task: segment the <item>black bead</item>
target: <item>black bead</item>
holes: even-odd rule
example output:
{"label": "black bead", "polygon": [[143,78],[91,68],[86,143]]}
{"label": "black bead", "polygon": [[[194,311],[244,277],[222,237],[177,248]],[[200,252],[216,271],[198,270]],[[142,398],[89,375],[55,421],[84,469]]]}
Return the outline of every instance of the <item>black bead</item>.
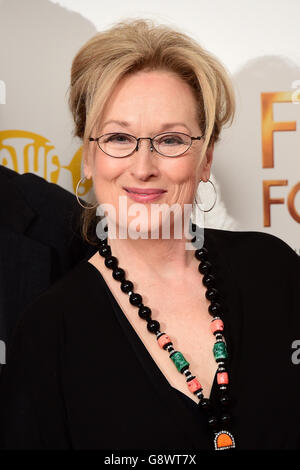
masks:
{"label": "black bead", "polygon": [[125,275],[125,271],[121,268],[118,267],[114,269],[112,274],[114,279],[120,281],[122,281],[124,279]]}
{"label": "black bead", "polygon": [[217,427],[218,423],[218,421],[216,417],[212,415],[210,417],[209,415],[208,422],[209,426],[214,429]]}
{"label": "black bead", "polygon": [[223,425],[227,425],[231,420],[231,418],[229,414],[227,413],[225,413],[221,415],[220,420],[222,424]]}
{"label": "black bead", "polygon": [[198,260],[202,261],[206,261],[208,257],[208,250],[204,247],[202,247],[202,248],[195,251],[195,256]]}
{"label": "black bead", "polygon": [[[105,244],[107,244],[107,234],[103,234],[102,236],[104,237],[102,238],[99,237],[100,241],[100,245]],[[108,227],[106,225],[103,229],[105,233],[106,232],[108,231]]]}
{"label": "black bead", "polygon": [[196,377],[191,375],[189,376],[188,377],[186,381],[187,382],[188,382],[194,379]]}
{"label": "black bead", "polygon": [[214,275],[210,274],[206,275],[205,274],[202,280],[203,285],[209,288],[213,287],[215,284],[215,279]]}
{"label": "black bead", "polygon": [[206,292],[205,294],[206,298],[212,302],[217,300],[218,296],[218,292],[217,289],[213,288],[209,288]]}
{"label": "black bead", "polygon": [[225,393],[223,394],[222,394],[220,398],[220,402],[222,406],[228,406],[228,405],[230,401],[229,396]]}
{"label": "black bead", "polygon": [[204,397],[202,391],[198,392],[200,391],[195,391],[197,392],[193,392],[199,399],[200,401],[204,399]]}
{"label": "black bead", "polygon": [[215,316],[219,316],[221,312],[221,305],[217,302],[213,302],[209,305],[208,309],[209,313],[214,317]]}
{"label": "black bead", "polygon": [[115,269],[118,265],[118,260],[117,258],[113,256],[108,256],[110,257],[105,258],[105,266],[110,269]]}
{"label": "black bead", "polygon": [[100,255],[102,255],[100,256],[107,258],[105,257],[111,256],[111,249],[109,245],[102,245],[101,247],[100,245],[99,251],[98,249]]}
{"label": "black bead", "polygon": [[[218,368],[220,367],[224,367],[227,371],[228,369],[228,357],[226,358],[221,359],[216,359],[216,361],[218,364]],[[225,393],[225,391],[221,389],[220,391],[221,393]],[[222,386],[222,384],[217,384],[220,386]]]}
{"label": "black bead", "polygon": [[152,333],[157,333],[158,330],[159,332],[160,326],[160,325],[158,321],[154,320],[150,320],[147,324],[147,329]]}
{"label": "black bead", "polygon": [[142,296],[140,294],[136,293],[132,293],[129,298],[129,300],[131,304],[136,306],[140,303],[142,302]]}
{"label": "black bead", "polygon": [[[215,359],[217,363],[222,362],[222,363],[226,362],[227,359],[225,358],[226,359],[222,358],[217,358],[219,359]],[[223,386],[222,384],[219,386]],[[227,385],[223,385],[225,386]]]}
{"label": "black bead", "polygon": [[188,369],[189,366],[185,366],[182,368],[182,372],[183,371],[187,370],[187,372],[188,373],[184,374],[187,378],[191,376],[192,375],[190,371]]}
{"label": "black bead", "polygon": [[102,246],[109,246],[107,243],[107,238],[103,238],[105,239],[100,239],[99,245]]}
{"label": "black bead", "polygon": [[212,266],[210,262],[208,261],[204,261],[199,264],[198,269],[201,274],[206,274],[210,273]]}
{"label": "black bead", "polygon": [[211,406],[209,399],[205,398],[204,397],[200,403],[201,408],[207,410],[208,410],[212,407]]}
{"label": "black bead", "polygon": [[127,293],[133,290],[133,283],[131,281],[127,280],[123,280],[120,287],[123,292],[126,293]]}
{"label": "black bead", "polygon": [[139,317],[146,320],[150,320],[152,311],[151,310],[150,308],[146,306],[142,306],[141,308],[140,306],[138,313]]}

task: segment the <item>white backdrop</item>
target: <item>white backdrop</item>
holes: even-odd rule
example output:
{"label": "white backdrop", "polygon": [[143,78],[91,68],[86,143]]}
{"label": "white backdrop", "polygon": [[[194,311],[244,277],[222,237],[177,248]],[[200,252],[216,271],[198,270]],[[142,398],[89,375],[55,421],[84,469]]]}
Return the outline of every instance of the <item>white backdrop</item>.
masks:
{"label": "white backdrop", "polygon": [[[297,101],[300,89],[300,2],[296,0],[279,1],[275,0],[215,0],[157,1],[135,0],[124,2],[120,0],[101,1],[93,0],[0,0],[0,163],[21,173],[31,171],[73,192],[81,175],[81,141],[72,138],[73,123],[67,105],[67,94],[72,59],[82,44],[97,32],[124,18],[146,17],[172,26],[189,34],[220,59],[232,75],[236,91],[238,108],[233,126],[223,131],[220,143],[216,145],[211,179],[217,184],[219,198],[216,207],[206,215],[206,225],[218,228],[265,231],[279,236],[300,254],[300,105]],[[210,195],[201,192],[200,197],[205,201]],[[263,198],[263,184],[266,190]]]}

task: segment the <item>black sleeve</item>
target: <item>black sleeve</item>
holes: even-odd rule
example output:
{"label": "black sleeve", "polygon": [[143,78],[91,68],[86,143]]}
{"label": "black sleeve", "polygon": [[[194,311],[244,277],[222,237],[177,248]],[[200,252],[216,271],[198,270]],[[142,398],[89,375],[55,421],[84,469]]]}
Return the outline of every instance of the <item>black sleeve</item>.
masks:
{"label": "black sleeve", "polygon": [[60,384],[60,351],[62,336],[61,324],[51,302],[41,302],[37,301],[30,305],[22,315],[14,332],[7,354],[6,363],[3,368],[0,378],[0,449],[58,449],[71,447],[66,421],[66,416],[63,404],[63,396]]}

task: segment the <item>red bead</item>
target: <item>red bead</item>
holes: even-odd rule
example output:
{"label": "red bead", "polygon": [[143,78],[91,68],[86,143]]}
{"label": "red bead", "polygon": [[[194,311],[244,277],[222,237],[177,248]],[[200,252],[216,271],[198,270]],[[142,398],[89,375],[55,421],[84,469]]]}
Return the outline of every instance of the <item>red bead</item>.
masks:
{"label": "red bead", "polygon": [[159,345],[162,349],[166,344],[171,342],[171,340],[169,336],[165,334],[164,334],[160,336],[157,341]]}
{"label": "red bead", "polygon": [[212,333],[215,333],[217,331],[223,331],[224,327],[224,323],[223,322],[221,319],[216,319],[211,322],[211,329]]}
{"label": "red bead", "polygon": [[217,383],[221,385],[222,384],[228,384],[228,373],[226,372],[219,372],[221,373],[217,373]]}
{"label": "red bead", "polygon": [[189,390],[193,393],[203,387],[201,385],[197,378],[196,377],[188,382],[187,383]]}

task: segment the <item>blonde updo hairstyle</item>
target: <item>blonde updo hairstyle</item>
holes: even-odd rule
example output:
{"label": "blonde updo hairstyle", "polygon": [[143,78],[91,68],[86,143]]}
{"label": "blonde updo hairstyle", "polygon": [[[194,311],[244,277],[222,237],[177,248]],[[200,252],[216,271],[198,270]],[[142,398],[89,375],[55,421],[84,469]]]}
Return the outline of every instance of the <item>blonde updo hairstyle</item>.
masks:
{"label": "blonde updo hairstyle", "polygon": [[[211,144],[218,141],[221,129],[227,123],[231,124],[234,116],[235,106],[234,92],[227,72],[222,64],[210,53],[204,49],[194,40],[185,34],[165,25],[155,25],[153,21],[148,19],[128,19],[120,22],[108,29],[98,33],[89,40],[80,49],[72,61],[69,97],[69,105],[75,124],[73,135],[83,140],[83,158],[87,155],[89,138],[97,123],[101,122],[106,103],[120,80],[125,76],[140,71],[164,70],[173,72],[190,85],[195,97],[197,105],[197,115],[200,128],[205,135],[200,157],[200,161]],[[96,208],[83,210],[82,215],[82,237],[91,244],[96,245],[98,240],[95,233],[96,213]]]}

